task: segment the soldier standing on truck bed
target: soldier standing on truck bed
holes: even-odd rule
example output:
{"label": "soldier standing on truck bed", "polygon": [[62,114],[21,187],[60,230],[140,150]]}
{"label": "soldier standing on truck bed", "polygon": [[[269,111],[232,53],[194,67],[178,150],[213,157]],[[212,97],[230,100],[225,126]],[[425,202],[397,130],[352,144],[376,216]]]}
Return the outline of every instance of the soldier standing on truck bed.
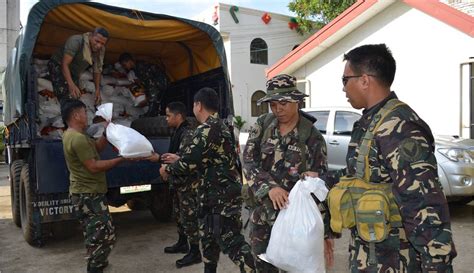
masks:
{"label": "soldier standing on truck bed", "polygon": [[137,78],[137,82],[141,83],[145,87],[145,91],[148,101],[148,105],[149,107],[147,112],[143,115],[147,117],[157,116],[161,112],[160,105],[160,98],[164,93],[168,85],[169,81],[167,76],[163,69],[161,69],[158,65],[144,62],[140,61],[136,61],[130,53],[124,53],[120,55],[119,60],[120,65],[128,72],[133,70]]}
{"label": "soldier standing on truck bed", "polygon": [[[173,197],[173,204],[178,230],[179,238],[177,243],[164,249],[164,253],[187,253],[183,258],[176,261],[176,265],[178,268],[191,265],[202,261],[199,245],[199,237],[197,211],[197,186],[199,181],[196,173],[178,176],[172,175],[168,178]],[[169,127],[176,129],[171,138],[170,145],[168,152],[160,157],[164,163],[169,163],[178,156],[182,154],[191,144],[193,140],[194,129],[186,119],[187,113],[185,105],[180,102],[170,102],[166,108],[166,119]]]}
{"label": "soldier standing on truck bed", "polygon": [[[220,252],[226,253],[239,268],[241,272],[254,272],[254,260],[249,246],[241,233],[242,225],[241,213],[242,205],[241,189],[242,187],[240,174],[237,165],[237,155],[235,147],[235,141],[229,129],[218,116],[219,98],[215,91],[210,88],[202,88],[195,94],[193,111],[200,124],[195,131],[192,143],[174,163],[161,167],[160,172],[165,181],[169,175],[184,175],[198,171],[200,180],[197,188],[199,204],[199,224],[202,252],[205,264],[204,273],[215,273]],[[159,155],[155,154],[151,157],[156,161],[159,160]]]}
{"label": "soldier standing on truck bed", "polygon": [[63,138],[63,148],[67,166],[70,173],[70,186],[69,190],[71,200],[74,206],[76,215],[82,226],[87,252],[87,272],[102,272],[104,268],[108,265],[108,257],[116,240],[115,231],[110,213],[108,209],[108,203],[106,198],[107,186],[105,172],[125,160],[121,157],[105,160],[101,160],[98,152],[105,148],[107,144],[107,139],[103,136],[95,141],[84,132],[88,126],[87,121],[86,106],[80,101],[76,99],[67,99],[62,102],[61,113],[62,117],[68,128],[64,133]]}
{"label": "soldier standing on truck bed", "polygon": [[101,27],[97,27],[94,31],[69,37],[64,46],[53,55],[48,63],[48,66],[53,86],[54,92],[59,101],[65,98],[78,98],[82,95],[78,85],[79,79],[81,75],[89,66],[93,66],[93,77],[95,88],[95,103],[100,105],[100,83],[104,57],[105,53],[105,47],[109,34],[107,30]]}

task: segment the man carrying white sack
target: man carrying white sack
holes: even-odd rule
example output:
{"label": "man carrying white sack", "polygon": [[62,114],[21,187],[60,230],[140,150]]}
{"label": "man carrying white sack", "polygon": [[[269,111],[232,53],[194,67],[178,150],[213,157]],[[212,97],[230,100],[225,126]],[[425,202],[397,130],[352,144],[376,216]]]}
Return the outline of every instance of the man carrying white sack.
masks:
{"label": "man carrying white sack", "polygon": [[68,127],[63,136],[63,148],[67,166],[70,173],[70,186],[69,190],[71,200],[74,206],[76,215],[82,226],[87,252],[87,272],[102,272],[104,268],[108,265],[108,257],[116,240],[115,231],[107,204],[108,204],[106,196],[107,188],[106,177],[105,172],[114,167],[124,160],[123,156],[105,160],[101,160],[99,156],[99,151],[103,150],[107,144],[105,136],[95,140],[89,137],[85,132],[88,125],[86,110],[86,106],[80,100],[74,99],[67,99],[62,102],[61,114],[64,122]]}
{"label": "man carrying white sack", "polygon": [[[271,113],[260,116],[252,128],[244,151],[243,162],[243,168],[249,187],[247,205],[253,207],[250,217],[251,226],[250,231],[250,236],[252,251],[256,258],[257,272],[279,272],[278,268],[260,259],[258,255],[266,252],[271,232],[279,211],[287,207],[289,193],[303,174],[323,177],[327,171],[327,152],[324,139],[320,133],[313,125],[315,119],[298,110],[301,103],[306,95],[296,89],[296,78],[290,75],[279,75],[267,81],[267,95],[258,102],[270,103]],[[325,230],[325,254],[327,266],[331,266],[333,257],[333,241],[330,237],[329,220],[326,203],[322,202],[318,205],[324,220]]]}

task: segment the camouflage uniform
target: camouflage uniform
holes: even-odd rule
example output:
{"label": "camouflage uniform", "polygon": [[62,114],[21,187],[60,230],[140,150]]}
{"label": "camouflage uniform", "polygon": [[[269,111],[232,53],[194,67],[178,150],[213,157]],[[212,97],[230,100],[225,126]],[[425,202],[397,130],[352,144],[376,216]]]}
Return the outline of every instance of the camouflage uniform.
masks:
{"label": "camouflage uniform", "polygon": [[[268,114],[260,116],[251,130],[243,155],[244,166],[243,170],[249,185],[255,197],[256,205],[250,216],[251,226],[250,235],[252,250],[255,256],[266,252],[272,227],[279,212],[274,208],[268,194],[272,188],[280,187],[289,192],[299,179],[301,170],[318,172],[323,179],[327,172],[327,151],[325,141],[320,133],[312,124],[315,120],[310,120],[300,112],[298,124],[295,128],[284,136],[280,135],[278,127],[278,121],[275,117],[270,124],[266,124],[266,119]],[[267,95],[257,103],[273,101],[300,102],[306,95],[296,89],[296,78],[290,75],[283,74],[274,77],[267,82]],[[278,272],[277,268],[263,261],[256,257],[257,272]],[[326,202],[318,205],[325,223],[325,238],[329,233],[329,217]],[[302,135],[307,135],[303,152],[300,144]],[[309,134],[297,131],[300,130],[308,130]],[[304,161],[306,166],[301,166]],[[302,121],[305,125],[301,126]]]}
{"label": "camouflage uniform", "polygon": [[253,272],[254,260],[249,246],[241,233],[242,222],[241,217],[242,200],[241,193],[241,178],[236,166],[237,155],[235,151],[235,143],[227,126],[219,119],[217,114],[213,114],[202,124],[195,131],[192,144],[187,147],[180,160],[166,167],[166,171],[172,175],[184,175],[194,172],[199,172],[198,196],[199,208],[199,225],[202,251],[205,263],[216,267],[220,251],[224,252],[239,267],[241,272]]}
{"label": "camouflage uniform", "polygon": [[[48,64],[49,73],[51,78],[52,85],[54,90],[52,90],[55,94],[59,101],[60,100],[70,98],[71,98],[71,94],[70,94],[67,82],[64,77],[62,73],[62,69],[60,64],[56,63],[57,62],[50,61]],[[78,85],[78,82],[75,82],[76,85]]]}
{"label": "camouflage uniform", "polygon": [[[452,272],[452,259],[457,255],[452,238],[448,205],[438,179],[436,159],[434,155],[434,141],[430,128],[408,105],[398,107],[386,117],[375,134],[373,143],[369,153],[370,177],[370,182],[379,183],[394,183],[393,191],[402,217],[403,228],[391,228],[388,238],[384,241],[375,244],[375,250],[377,261],[376,265],[368,265],[369,244],[359,237],[355,228],[351,230],[352,239],[349,246],[350,256],[350,272]],[[392,92],[386,99],[373,107],[364,111],[363,115],[360,120],[355,123],[347,156],[348,174],[356,176],[356,162],[361,138],[365,133],[371,121],[382,106],[389,100],[397,96]]]}
{"label": "camouflage uniform", "polygon": [[145,88],[146,95],[148,99],[149,103],[155,103],[160,101],[160,97],[166,89],[168,85],[169,80],[165,72],[161,69],[155,64],[138,61],[135,64],[134,72],[136,76],[140,82]]}
{"label": "camouflage uniform", "polygon": [[[306,157],[306,170],[317,172],[322,176],[327,172],[327,153],[324,139],[318,130],[314,127],[308,128],[311,132],[305,144],[306,150],[304,156],[298,145],[299,134],[297,127],[284,136],[279,135],[276,118],[267,129],[263,128],[265,115],[257,119],[256,123],[252,128],[244,152],[244,173],[256,200],[257,205],[251,213],[251,227],[250,234],[252,250],[256,256],[266,252],[272,227],[279,212],[274,209],[268,194],[273,187],[281,187],[289,192],[300,178],[299,168],[302,163],[302,156]],[[278,272],[278,269],[257,259],[257,269],[263,272]],[[325,222],[325,233],[329,232],[329,216],[326,212],[327,205],[322,202],[319,206]],[[264,130],[272,130],[269,138],[262,143]],[[306,118],[300,115],[300,119]]]}
{"label": "camouflage uniform", "polygon": [[[197,189],[198,179],[196,173],[179,176],[174,175],[170,176],[169,181],[170,186],[174,192],[173,201],[174,210],[179,234],[184,234],[187,236],[189,244],[199,244],[198,223],[197,210],[198,206],[197,201]],[[194,131],[190,126],[188,122],[184,121],[175,132],[172,138],[172,142],[170,145],[170,153],[176,153],[179,155],[183,154],[184,150],[192,143],[193,139]],[[174,151],[172,143],[175,138],[178,144],[179,142],[179,150]]]}
{"label": "camouflage uniform", "polygon": [[115,233],[115,229],[112,223],[112,219],[108,209],[108,204],[105,194],[80,193],[82,194],[71,194],[71,201],[75,208],[76,215],[82,227],[85,240],[85,244],[87,251],[88,268],[101,268],[107,266],[108,263],[107,258],[111,251],[116,240]]}

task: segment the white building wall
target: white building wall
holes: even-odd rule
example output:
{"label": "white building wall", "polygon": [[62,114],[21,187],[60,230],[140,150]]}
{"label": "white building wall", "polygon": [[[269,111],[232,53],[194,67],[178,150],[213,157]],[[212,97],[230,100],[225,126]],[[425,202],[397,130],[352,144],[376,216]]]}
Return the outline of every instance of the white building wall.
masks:
{"label": "white building wall", "polygon": [[[294,46],[303,42],[308,36],[303,36],[288,27],[288,23],[291,17],[279,14],[269,13],[272,18],[268,24],[264,24],[261,18],[265,11],[251,9],[240,7],[236,13],[239,23],[235,23],[229,11],[231,5],[219,3],[219,23],[215,26],[223,36],[234,97],[234,105],[235,115],[240,115],[247,122],[244,127],[244,130],[249,128],[256,121],[257,117],[251,117],[251,97],[254,92],[258,90],[266,91],[266,81],[265,70],[291,51]],[[256,64],[250,64],[250,47],[251,41],[256,38],[261,38],[267,43],[268,49],[268,65]],[[207,23],[212,25],[212,17],[214,6],[198,15],[194,19]]]}
{"label": "white building wall", "polygon": [[2,70],[6,67],[9,55],[11,51],[14,46],[16,38],[17,37],[20,25],[19,12],[19,0],[0,0],[0,70]]}
{"label": "white building wall", "polygon": [[348,35],[299,69],[295,74],[300,77],[305,77],[311,81],[311,106],[350,106],[347,102],[342,89],[341,77],[344,69],[343,54],[353,48],[365,44],[386,43],[391,50],[397,63],[397,71],[392,88],[401,100],[409,104],[430,126],[434,134],[445,134],[460,135],[460,78],[459,65],[470,57],[474,56],[474,39],[462,32],[420,11],[410,7],[400,2],[397,2]]}

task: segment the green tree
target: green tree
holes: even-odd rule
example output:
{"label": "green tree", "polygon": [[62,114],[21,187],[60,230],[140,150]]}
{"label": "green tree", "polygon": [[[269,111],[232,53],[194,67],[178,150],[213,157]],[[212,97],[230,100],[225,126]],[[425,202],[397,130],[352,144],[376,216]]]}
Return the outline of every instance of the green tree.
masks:
{"label": "green tree", "polygon": [[236,128],[237,128],[240,132],[242,128],[246,122],[241,116],[235,116],[234,119],[234,124]]}
{"label": "green tree", "polygon": [[355,0],[293,0],[288,6],[290,11],[295,12],[297,16],[296,20],[298,23],[298,32],[302,33],[308,33],[315,29],[319,29],[326,25],[354,3],[355,3]]}

